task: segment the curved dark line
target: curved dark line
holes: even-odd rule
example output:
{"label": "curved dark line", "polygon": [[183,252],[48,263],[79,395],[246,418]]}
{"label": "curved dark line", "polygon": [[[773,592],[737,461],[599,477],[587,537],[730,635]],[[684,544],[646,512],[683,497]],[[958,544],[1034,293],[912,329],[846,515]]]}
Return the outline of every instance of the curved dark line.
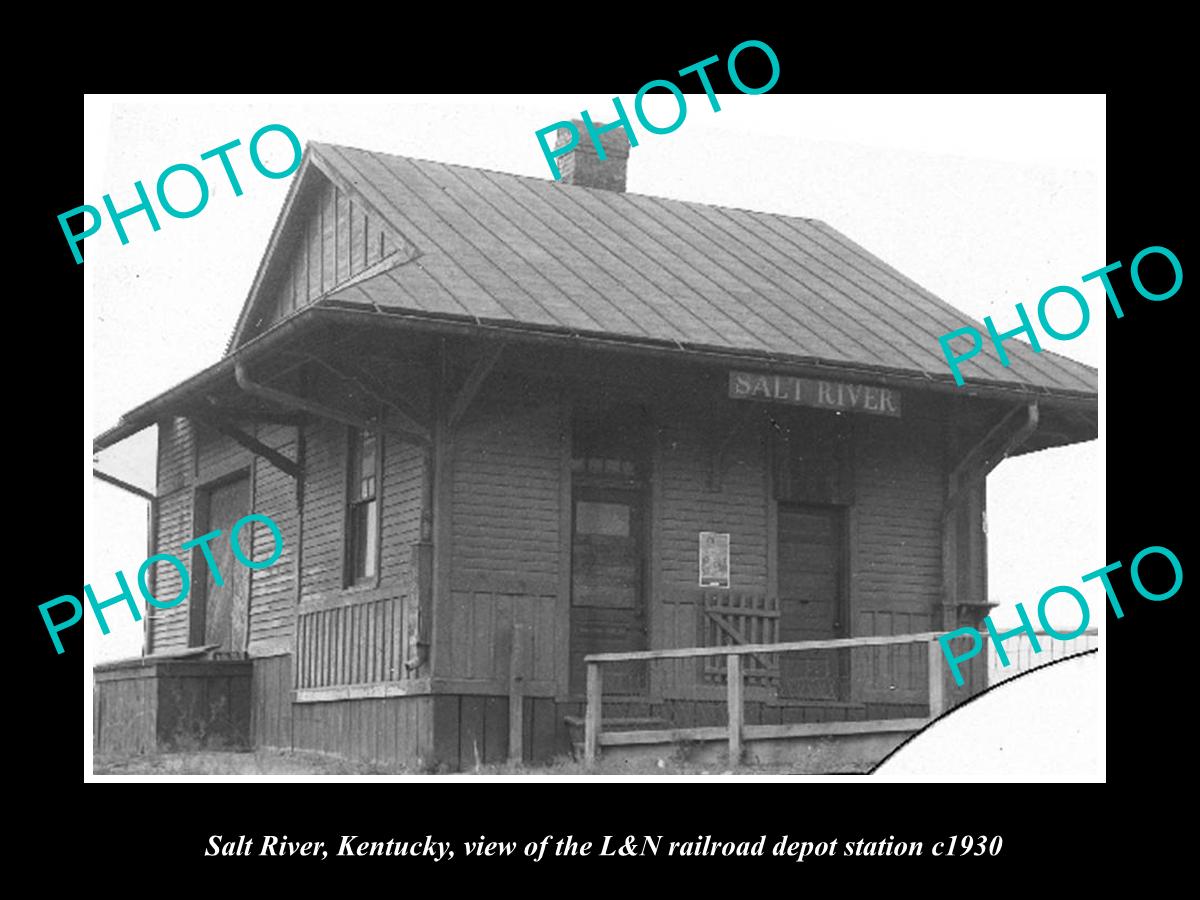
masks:
{"label": "curved dark line", "polygon": [[1098,652],[1099,646],[1079,653],[1074,653],[1035,667],[991,686],[977,694],[973,695],[943,715],[928,723],[920,730],[915,732],[872,767],[866,774],[871,775],[885,762],[910,742],[934,725],[943,721],[954,713],[996,689],[1039,671],[1060,663]]}

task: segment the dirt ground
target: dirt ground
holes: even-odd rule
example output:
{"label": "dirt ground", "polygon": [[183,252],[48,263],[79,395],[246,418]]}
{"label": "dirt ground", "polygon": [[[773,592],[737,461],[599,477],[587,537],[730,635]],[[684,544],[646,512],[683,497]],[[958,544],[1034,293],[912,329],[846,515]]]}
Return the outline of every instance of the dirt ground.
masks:
{"label": "dirt ground", "polygon": [[[224,776],[293,775],[319,776],[433,774],[416,770],[351,761],[315,753],[261,750],[252,752],[198,752],[136,756],[95,755],[93,772],[97,775],[220,775]],[[741,766],[734,771],[685,763],[668,759],[635,765],[603,764],[593,772],[573,760],[561,759],[542,766],[487,765],[455,774],[573,776],[591,774],[614,775],[790,775],[786,767]]]}
{"label": "dirt ground", "polygon": [[253,752],[227,752],[219,751],[172,753],[130,756],[96,755],[93,762],[93,772],[97,775],[335,775],[384,774],[382,770],[362,764],[313,753],[297,753],[262,750]]}

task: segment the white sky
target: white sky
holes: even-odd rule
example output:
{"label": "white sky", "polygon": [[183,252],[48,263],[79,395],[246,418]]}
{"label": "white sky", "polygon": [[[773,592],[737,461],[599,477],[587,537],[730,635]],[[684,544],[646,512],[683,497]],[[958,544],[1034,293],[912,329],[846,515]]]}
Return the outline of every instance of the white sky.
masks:
{"label": "white sky", "polygon": [[[822,219],[974,318],[995,315],[1000,326],[1017,324],[1013,305],[1020,300],[1036,320],[1036,300],[1058,283],[1074,286],[1088,298],[1094,315],[1084,336],[1065,344],[1045,338],[1043,346],[1095,366],[1103,368],[1105,305],[1099,282],[1081,285],[1080,276],[1104,265],[1104,97],[815,97],[720,95],[721,112],[713,113],[702,95],[690,95],[687,119],[672,135],[640,134],[629,161],[628,191]],[[316,140],[547,178],[551,177],[533,132],[587,108],[598,122],[609,119],[611,97],[563,95],[522,97],[88,98],[85,107],[85,202],[102,208],[102,194],[111,193],[119,210],[137,202],[132,183],[140,178],[151,196],[159,173],[172,163],[189,162],[207,173],[211,194],[207,207],[192,219],[173,219],[161,212],[157,234],[141,214],[125,221],[131,243],[121,246],[109,221],[86,244],[85,346],[89,356],[85,389],[85,573],[101,598],[114,594],[116,568],[132,578],[146,554],[145,503],[91,478],[91,439],[127,411],[216,361],[224,350],[291,180],[269,180],[256,173],[248,158],[249,137],[265,123],[285,123],[304,141]],[[1078,576],[1104,565],[1103,440],[1006,461],[989,479],[989,561],[992,600],[1006,605],[994,618],[1015,623],[1010,607],[1021,599],[1032,612],[1043,591],[1057,583],[1079,586],[1093,603],[1093,622],[1103,619],[1102,588],[1080,585]],[[110,609],[112,633],[103,638],[90,612],[84,618],[88,663],[138,654],[142,629]],[[150,430],[101,456],[101,468],[149,488],[153,483],[154,431]],[[236,138],[243,143],[232,155],[245,194],[235,198],[216,160],[200,162],[200,153]],[[289,160],[286,140],[275,134],[262,144],[272,169]],[[672,121],[675,102],[667,95],[647,105],[652,122]],[[186,175],[170,181],[173,203],[187,209]]]}

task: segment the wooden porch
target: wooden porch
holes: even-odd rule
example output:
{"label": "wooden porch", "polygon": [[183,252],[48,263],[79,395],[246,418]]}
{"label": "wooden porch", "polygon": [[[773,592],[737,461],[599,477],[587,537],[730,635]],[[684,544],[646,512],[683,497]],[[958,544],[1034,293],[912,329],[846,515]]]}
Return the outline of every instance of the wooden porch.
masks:
{"label": "wooden porch", "polygon": [[[751,643],[588,655],[585,659],[587,670],[587,700],[583,726],[582,755],[588,766],[593,768],[602,756],[630,758],[671,751],[672,746],[688,745],[697,760],[721,762],[732,767],[746,762],[798,764],[807,772],[865,771],[948,709],[946,680],[948,672],[938,639],[943,632],[924,633],[793,642]],[[836,651],[866,648],[895,648],[901,646],[920,647],[927,660],[927,688],[925,714],[902,718],[865,719],[857,721],[787,722],[776,724],[749,724],[746,720],[746,689],[748,678],[759,682],[778,669],[779,656],[816,651]],[[602,719],[605,665],[701,659],[705,676],[718,673],[714,660],[723,662],[720,672],[726,688],[724,724],[686,727],[663,726],[663,720]]]}

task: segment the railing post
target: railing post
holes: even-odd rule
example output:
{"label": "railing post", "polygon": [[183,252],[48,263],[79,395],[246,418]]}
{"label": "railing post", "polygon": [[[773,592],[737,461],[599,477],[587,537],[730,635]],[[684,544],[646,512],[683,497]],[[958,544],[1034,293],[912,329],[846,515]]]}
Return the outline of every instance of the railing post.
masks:
{"label": "railing post", "polygon": [[734,768],[740,764],[742,755],[743,705],[743,682],[741,670],[741,656],[737,654],[727,654],[728,736],[729,754],[729,765]]}
{"label": "railing post", "polygon": [[945,692],[945,673],[943,667],[944,655],[939,641],[935,639],[928,643],[928,666],[930,719],[936,719],[946,711]]}
{"label": "railing post", "polygon": [[587,693],[585,719],[585,765],[590,768],[594,767],[598,754],[601,720],[602,675],[600,663],[588,662],[586,672],[586,687]]}
{"label": "railing post", "polygon": [[523,714],[524,683],[526,668],[526,650],[529,643],[527,636],[528,626],[518,624],[513,627],[509,669],[508,703],[509,707],[509,748],[508,759],[510,763],[519,764],[523,762],[523,739],[524,733]]}

